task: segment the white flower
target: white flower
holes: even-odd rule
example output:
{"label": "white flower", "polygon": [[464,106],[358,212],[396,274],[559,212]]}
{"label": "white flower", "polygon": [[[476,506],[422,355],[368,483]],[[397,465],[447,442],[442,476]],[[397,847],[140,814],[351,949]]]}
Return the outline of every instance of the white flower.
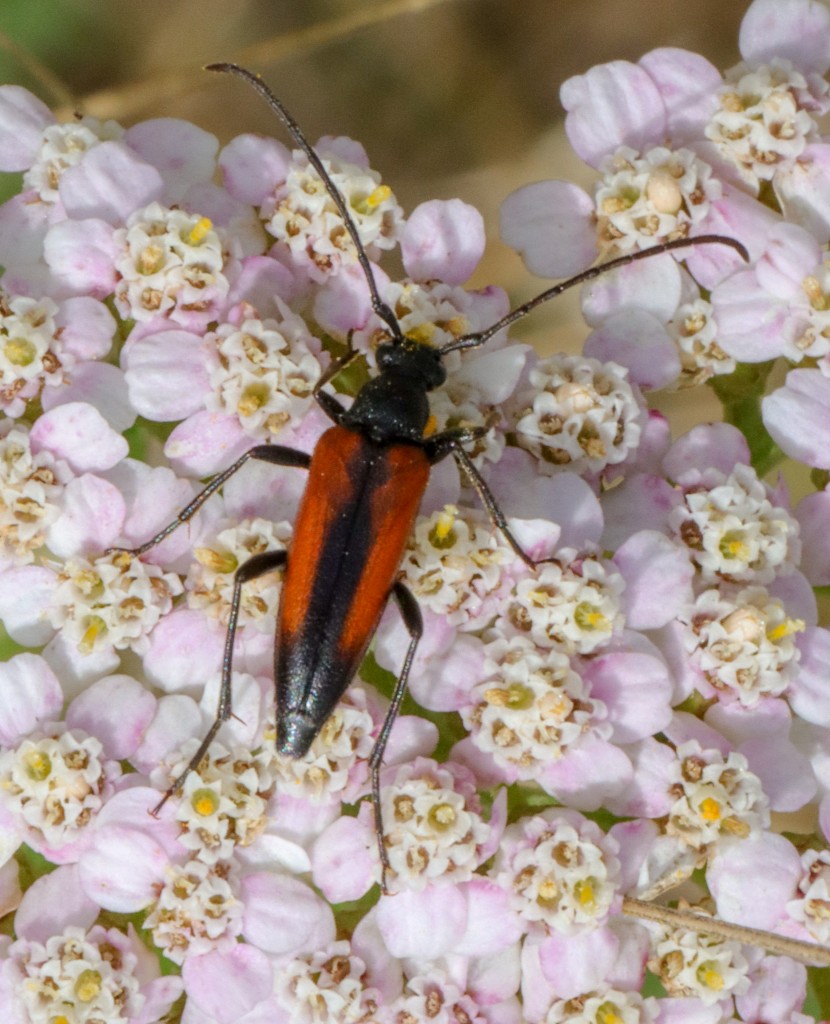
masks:
{"label": "white flower", "polygon": [[816,941],[824,945],[830,942],[830,851],[824,850],[807,850],[802,857],[804,874],[797,888],[797,898],[787,903],[787,911],[792,918],[802,924]]}
{"label": "white flower", "polygon": [[432,881],[459,882],[468,880],[481,861],[480,851],[490,832],[490,826],[482,819],[473,778],[467,769],[455,764],[441,764],[420,756],[414,762],[390,768],[381,790],[381,799],[384,839],[394,887],[418,891]]}
{"label": "white flower", "polygon": [[400,571],[403,579],[422,605],[460,628],[472,628],[489,607],[486,602],[504,583],[504,566],[514,561],[514,555],[497,531],[479,515],[466,510],[463,517],[456,506],[449,505],[427,517],[419,517],[407,547]]}
{"label": "white flower", "polygon": [[665,147],[656,147],[641,155],[627,147],[620,147],[603,165],[604,178],[597,188],[595,198],[600,239],[620,252],[649,247],[665,241],[688,236],[690,227],[706,216],[712,202],[720,198],[722,190],[720,181],[713,177],[711,168],[689,150],[683,149],[673,151]]}
{"label": "white flower", "polygon": [[[440,282],[423,283],[406,281],[391,281],[384,290],[385,299],[395,313],[403,336],[411,340],[438,348],[448,344],[475,329],[471,320],[473,297],[465,289]],[[357,338],[362,338],[362,334],[358,332]]]}
{"label": "white flower", "polygon": [[731,750],[726,757],[716,750],[702,750],[696,741],[690,741],[677,748],[677,764],[676,781],[671,790],[677,798],[669,813],[666,830],[669,834],[677,836],[694,849],[700,850],[715,844],[722,838],[746,838],[758,835],[769,823],[768,801],[757,776],[749,770],[747,758]]}
{"label": "white flower", "polygon": [[568,657],[559,651],[537,647],[526,636],[512,636],[509,640],[501,637],[487,646],[486,678],[471,689],[469,705],[461,711],[462,717],[477,747],[492,756],[499,765],[514,770],[520,779],[535,780],[543,768],[564,756],[589,728],[596,732],[611,732],[610,725],[603,727],[605,705],[591,698],[581,678],[572,668]]}
{"label": "white flower", "polygon": [[718,578],[766,584],[776,576],[792,572],[800,558],[799,524],[785,509],[771,504],[765,487],[752,467],[739,463],[730,474],[708,489],[690,490],[685,494],[684,503],[673,509],[669,516],[669,525],[687,546],[705,581],[714,581]]}
{"label": "white flower", "polygon": [[554,1001],[543,1020],[543,1024],[652,1024],[657,1016],[658,1001],[653,998],[645,999],[637,992],[617,990],[613,988],[607,988],[573,999]]}
{"label": "white flower", "polygon": [[85,117],[78,121],[50,125],[44,128],[40,150],[35,157],[31,166],[24,176],[24,189],[34,189],[42,201],[52,204],[58,202],[60,178],[65,170],[79,163],[87,152],[102,142],[118,140],[124,135],[124,129],[114,120],[103,122],[93,117]]}
{"label": "white flower", "polygon": [[[196,858],[210,865],[229,858],[236,847],[250,845],[265,829],[267,800],[271,793],[274,779],[270,764],[271,757],[266,751],[255,755],[238,746],[229,750],[214,741],[208,754],[186,778],[179,799],[176,816],[182,832],[177,839],[184,847],[193,851]],[[174,780],[182,774],[200,742],[194,738],[179,751],[179,760],[169,768],[169,777]]]}
{"label": "white flower", "polygon": [[26,400],[38,396],[44,385],[55,387],[65,382],[68,373],[75,365],[75,358],[66,351],[60,341],[60,330],[55,319],[58,312],[58,305],[49,298],[35,299],[23,296],[7,296],[0,293],[0,409],[11,417],[21,416],[26,408]]}
{"label": "white flower", "polygon": [[60,569],[49,612],[50,623],[83,653],[88,653],[105,644],[119,650],[129,648],[139,654],[146,653],[148,635],[158,621],[172,609],[172,598],[182,592],[182,583],[175,573],[163,573],[158,566],[143,562],[127,551],[114,551],[91,562],[81,558],[69,558]]}
{"label": "white flower", "polygon": [[627,370],[618,365],[580,356],[556,355],[539,361],[529,373],[531,387],[517,396],[512,403],[512,415],[517,443],[540,459],[543,468],[599,472],[607,466],[621,463],[639,445],[644,407],[638,392],[627,380]]}
{"label": "white flower", "polygon": [[705,129],[706,136],[717,144],[722,153],[737,166],[748,183],[757,189],[761,181],[772,179],[779,168],[791,166],[803,151],[808,142],[820,140],[816,117],[827,111],[829,86],[819,75],[813,74],[806,78],[786,60],[775,59],[769,64],[750,69],[740,65],[727,74],[725,83],[719,92],[720,105]]}
{"label": "white flower", "polygon": [[62,493],[61,469],[47,450],[32,454],[27,431],[11,421],[5,421],[9,429],[0,439],[0,549],[6,555],[12,555],[19,564],[33,561],[33,552],[44,544],[47,530],[59,516],[61,510],[56,503]]}
{"label": "white flower", "polygon": [[114,261],[121,278],[115,289],[115,303],[122,317],[144,322],[158,316],[166,316],[185,325],[189,323],[188,314],[205,314],[217,300],[227,297],[229,282],[223,271],[225,260],[220,237],[208,218],[178,209],[168,209],[155,202],[131,215],[124,226],[115,232],[114,239],[123,249]]}
{"label": "white flower", "polygon": [[[781,354],[797,363],[806,357],[820,358],[827,355],[830,350],[830,265],[826,262],[822,262],[800,283],[804,295],[795,299],[799,315],[798,322],[802,333],[791,340],[787,336],[782,337],[783,349]],[[824,372],[824,362],[819,366]]]}
{"label": "white flower", "polygon": [[146,997],[140,992],[139,980],[142,970],[134,953],[126,951],[110,941],[111,934],[97,926],[87,934],[81,927],[67,927],[61,934],[51,937],[44,943],[33,941],[15,943],[15,948],[21,947],[10,963],[18,976],[15,995],[25,1009],[26,1020],[39,1024],[58,1021],[94,1022],[105,1021],[109,1024],[126,1024],[139,1018]]}
{"label": "white flower", "polygon": [[380,993],[366,984],[366,965],[352,953],[348,942],[340,941],[332,944],[324,951],[297,957],[282,965],[275,980],[275,992],[288,1020],[311,1024],[368,1024],[376,1019],[375,1013],[381,1001]]}
{"label": "white flower", "polygon": [[554,647],[568,654],[589,654],[608,643],[622,622],[621,599],[624,581],[618,573],[593,556],[576,557],[573,551],[561,551],[556,560],[540,564],[533,575],[519,580],[503,614],[516,630],[527,635],[540,647]]}
{"label": "white flower", "polygon": [[209,338],[216,346],[209,359],[210,382],[213,390],[206,400],[206,410],[236,415],[248,436],[270,443],[282,432],[296,426],[313,403],[313,389],[321,374],[321,366],[309,347],[312,339],[304,322],[275,296],[274,301],[280,311],[280,320],[247,318],[240,326],[222,324]]}
{"label": "white flower", "polygon": [[682,368],[679,386],[684,387],[696,386],[716,375],[732,373],[736,369],[737,362],[721,348],[717,340],[717,325],[713,317],[711,303],[701,297],[680,306],[666,327],[679,348]]}
{"label": "white flower", "polygon": [[[743,994],[750,988],[749,963],[743,955],[741,943],[715,936],[688,931],[670,932],[656,944],[654,955],[648,966],[657,975],[671,997],[698,999],[705,1006],[712,1006],[730,996]],[[696,908],[697,913],[704,912]]]}
{"label": "white flower", "polygon": [[524,818],[506,830],[496,860],[495,879],[509,894],[511,906],[528,922],[539,922],[555,932],[570,934],[595,928],[607,920],[621,882],[620,863],[616,856],[617,845],[594,823],[573,812],[551,809],[539,815]]}
{"label": "white flower", "polygon": [[[263,204],[260,214],[271,234],[290,249],[293,259],[305,266],[312,280],[322,282],[339,268],[344,259],[350,264],[356,261],[355,249],[339,212],[321,180],[302,151],[293,151],[291,164],[285,180],[272,199]],[[377,250],[393,248],[403,224],[403,215],[390,188],[382,184],[378,172],[346,161],[324,147],[320,154],[323,164],[335,186],[344,198],[363,245],[371,255]]]}
{"label": "white flower", "polygon": [[232,866],[226,862],[210,865],[198,860],[192,860],[183,865],[170,865],[167,876],[154,906],[144,921],[144,927],[151,932],[155,945],[173,962],[182,964],[186,958],[214,951],[230,951],[237,943],[237,936],[241,933],[244,905],[236,893],[236,882]]}
{"label": "white flower", "polygon": [[102,756],[103,746],[95,737],[80,736],[56,726],[46,735],[36,734],[23,739],[16,747],[0,752],[0,790],[4,804],[28,826],[38,832],[47,846],[58,847],[74,841],[100,810],[112,789],[111,780],[121,773],[118,765]]}
{"label": "white flower", "polygon": [[425,961],[418,965],[422,973],[413,976],[404,976],[405,989],[392,1003],[382,1019],[393,1024],[465,1024],[487,1024],[492,1019],[481,1011],[476,1000],[451,977],[448,970],[439,965],[443,961]]}
{"label": "white flower", "polygon": [[[213,539],[199,545],[194,551],[196,562],[191,568],[185,582],[188,604],[227,625],[236,570],[255,554],[286,549],[293,531],[291,524],[287,522],[275,523],[258,518],[242,520],[238,525],[221,530]],[[241,592],[239,625],[253,625],[261,632],[274,632],[277,607],[281,590],[281,576],[275,571],[247,582]]]}
{"label": "white flower", "polygon": [[680,618],[686,627],[685,642],[695,664],[714,688],[736,698],[746,707],[754,706],[763,696],[776,696],[784,692],[795,675],[800,654],[795,642],[796,634],[806,628],[803,621],[790,619],[780,601],[771,597],[765,587],[753,586],[739,591],[732,596],[711,588],[698,596],[692,609]]}

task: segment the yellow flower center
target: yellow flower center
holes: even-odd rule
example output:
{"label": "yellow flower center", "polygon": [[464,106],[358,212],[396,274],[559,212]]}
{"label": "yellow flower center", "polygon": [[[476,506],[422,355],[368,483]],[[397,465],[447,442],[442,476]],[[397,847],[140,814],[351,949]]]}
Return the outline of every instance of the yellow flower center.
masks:
{"label": "yellow flower center", "polygon": [[700,814],[705,821],[712,822],[717,821],[721,818],[722,810],[720,803],[712,797],[707,797],[699,805]]}
{"label": "yellow flower center", "polygon": [[749,547],[742,535],[734,532],[725,533],[720,544],[720,551],[723,556],[728,558],[746,561],[749,555]]}
{"label": "yellow flower center", "polygon": [[575,886],[574,891],[580,906],[586,909],[593,909],[596,904],[596,892],[592,879],[586,879],[581,881]]}
{"label": "yellow flower center", "polygon": [[609,1001],[603,1004],[597,1009],[596,1018],[597,1024],[623,1024],[619,1009],[615,1004]]}
{"label": "yellow flower center", "polygon": [[714,991],[721,991],[725,984],[723,976],[717,963],[711,961],[702,963],[697,969],[696,974],[698,981],[707,988]]}
{"label": "yellow flower center", "polygon": [[599,608],[587,602],[582,602],[576,607],[574,619],[579,628],[588,631],[603,630],[608,628],[608,618],[601,612]]}
{"label": "yellow flower center", "polygon": [[23,338],[11,338],[5,343],[3,351],[6,357],[12,365],[24,367],[29,365],[35,360],[37,353],[36,347],[29,339]]}
{"label": "yellow flower center", "polygon": [[208,817],[214,814],[219,808],[220,801],[218,794],[212,789],[207,787],[203,787],[195,790],[191,797],[191,805],[194,811],[199,815],[203,817]]}
{"label": "yellow flower center", "polygon": [[195,246],[202,242],[213,226],[211,220],[206,217],[201,217],[185,236],[183,239],[187,244]]}
{"label": "yellow flower center", "polygon": [[145,276],[149,276],[157,273],[163,268],[165,260],[165,252],[162,246],[155,244],[148,244],[141,252],[138,256],[136,262],[136,269],[138,273]]}
{"label": "yellow flower center", "polygon": [[78,647],[79,651],[84,654],[88,654],[93,651],[98,640],[102,636],[107,632],[106,624],[102,618],[98,616],[90,616],[87,621],[86,628],[79,642]]}
{"label": "yellow flower center", "polygon": [[440,549],[447,549],[452,547],[457,540],[454,528],[458,509],[448,504],[436,518],[429,533],[429,540],[433,547]]}
{"label": "yellow flower center", "polygon": [[79,974],[75,982],[74,989],[76,997],[82,1002],[89,1003],[100,994],[102,986],[102,981],[100,973],[91,969],[87,969]]}
{"label": "yellow flower center", "polygon": [[52,764],[50,757],[45,752],[38,750],[34,750],[27,753],[24,760],[26,774],[34,781],[42,781],[49,777],[51,772]]}

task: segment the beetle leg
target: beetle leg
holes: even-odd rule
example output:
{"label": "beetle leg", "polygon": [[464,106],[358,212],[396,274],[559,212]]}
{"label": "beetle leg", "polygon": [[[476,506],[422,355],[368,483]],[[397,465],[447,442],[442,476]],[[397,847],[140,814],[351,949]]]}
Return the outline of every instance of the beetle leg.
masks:
{"label": "beetle leg", "polygon": [[213,478],[207,486],[183,509],[177,514],[176,518],[149,540],[135,548],[125,549],[115,547],[108,549],[108,553],[113,551],[126,550],[135,556],[139,556],[154,547],[181,525],[191,519],[206,500],[247,462],[252,459],[268,462],[278,465],[307,469],[310,463],[310,456],[306,453],[280,445],[258,445],[248,450],[228,468]]}
{"label": "beetle leg", "polygon": [[515,553],[532,569],[547,559],[535,560],[524,550],[509,528],[506,519],[489,487],[470,458],[463,445],[481,437],[486,432],[486,428],[461,428],[456,431],[448,431],[427,440],[425,447],[432,463],[437,462],[451,453],[459,466],[475,489],[492,522],[501,532]]}
{"label": "beetle leg", "polygon": [[336,359],[332,359],[328,367],[318,380],[313,390],[314,397],[317,398],[322,389],[341,372],[347,368],[359,353],[352,346],[352,337],[355,330],[349,330],[347,337],[347,350],[343,355]]}
{"label": "beetle leg", "polygon": [[236,570],[222,662],[222,677],[215,718],[199,747],[182,772],[170,785],[151,813],[156,816],[172,794],[179,790],[192,771],[198,767],[223,723],[232,716],[232,668],[233,650],[239,612],[242,586],[248,582],[285,565],[287,560],[287,551],[281,550],[253,555]]}
{"label": "beetle leg", "polygon": [[313,396],[326,414],[335,424],[340,424],[343,416],[347,411],[336,397],[322,390],[325,386],[349,366],[359,353],[352,346],[352,337],[355,330],[349,330],[347,338],[347,352],[337,359],[333,359],[314,387]]}
{"label": "beetle leg", "polygon": [[395,582],[391,593],[397,604],[410,639],[405,658],[385,717],[369,757],[375,830],[381,866],[381,885],[383,893],[388,894],[387,874],[391,870],[385,845],[380,796],[380,771],[387,742],[405,694],[409,675],[417,646],[423,631],[423,619],[416,599],[403,583]]}
{"label": "beetle leg", "polygon": [[486,436],[490,428],[486,426],[467,426],[441,432],[425,439],[424,446],[430,459],[431,464],[437,463],[456,450],[460,446],[470,444]]}
{"label": "beetle leg", "polygon": [[324,391],[315,392],[315,397],[318,403],[326,415],[336,424],[340,425],[346,410],[336,397],[329,393]]}

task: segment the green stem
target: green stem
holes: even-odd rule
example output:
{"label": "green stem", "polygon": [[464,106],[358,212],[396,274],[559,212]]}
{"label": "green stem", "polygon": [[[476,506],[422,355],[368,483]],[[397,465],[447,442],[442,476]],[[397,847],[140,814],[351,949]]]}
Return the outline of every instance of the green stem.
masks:
{"label": "green stem", "polygon": [[754,364],[739,364],[734,373],[714,378],[709,382],[722,404],[724,421],[737,427],[745,437],[750,448],[752,465],[761,478],[783,460],[784,455],[767,432],[761,417],[761,400],[765,392],[765,385],[774,365],[774,361]]}

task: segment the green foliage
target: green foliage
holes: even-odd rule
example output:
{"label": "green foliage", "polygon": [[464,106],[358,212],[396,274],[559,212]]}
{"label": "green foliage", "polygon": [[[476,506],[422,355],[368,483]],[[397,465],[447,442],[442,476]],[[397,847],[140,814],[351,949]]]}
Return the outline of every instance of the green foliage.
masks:
{"label": "green foliage", "polygon": [[49,862],[43,856],[32,849],[27,844],[22,844],[14,855],[18,864],[20,885],[25,892],[37,879],[50,873],[56,869],[57,865]]}
{"label": "green foliage", "polygon": [[174,423],[151,423],[140,418],[132,427],[124,431],[123,435],[129,444],[129,457],[155,465],[164,461],[161,457],[162,448],[175,427]]}
{"label": "green foliage", "polygon": [[752,464],[761,478],[783,459],[783,455],[766,430],[761,417],[761,399],[774,362],[752,364],[739,364],[734,373],[713,378],[709,383],[722,403],[724,421],[737,427],[748,441],[750,447]]}
{"label": "green foliage", "polygon": [[823,1021],[830,1019],[830,972],[827,968],[811,967],[808,970],[808,985],[807,998],[803,1008],[803,1012]]}
{"label": "green foliage", "polygon": [[107,6],[98,0],[3,0],[0,4],[0,32],[6,45],[0,48],[0,81],[24,85],[50,104],[63,101],[66,97],[58,95],[56,90],[50,95],[49,87],[35,69],[34,64],[38,63],[65,82],[74,79],[91,81],[111,76],[107,66],[119,58],[118,34],[124,30],[119,28],[117,10],[106,17]]}
{"label": "green foliage", "polygon": [[4,203],[8,200],[22,191],[22,185],[23,177],[22,173],[0,173],[0,203]]}
{"label": "green foliage", "polygon": [[508,824],[530,815],[541,813],[551,807],[559,806],[556,800],[543,790],[526,784],[516,784],[508,787],[507,792],[508,799],[507,816]]}
{"label": "green foliage", "polygon": [[25,647],[16,643],[7,633],[1,622],[0,624],[0,659],[4,662],[8,661],[14,656],[25,651],[31,652],[31,647]]}
{"label": "green foliage", "polygon": [[661,998],[665,998],[666,994],[665,990],[658,977],[647,970],[645,973],[644,983],[641,991],[644,998],[652,997]]}

